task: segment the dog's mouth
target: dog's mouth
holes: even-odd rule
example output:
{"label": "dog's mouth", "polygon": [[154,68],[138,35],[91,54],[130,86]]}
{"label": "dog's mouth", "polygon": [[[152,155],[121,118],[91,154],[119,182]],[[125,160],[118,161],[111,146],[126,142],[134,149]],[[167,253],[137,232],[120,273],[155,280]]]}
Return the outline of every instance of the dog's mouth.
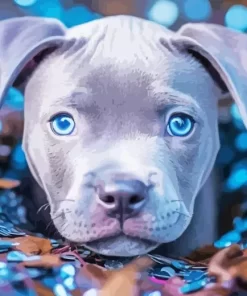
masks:
{"label": "dog's mouth", "polygon": [[119,256],[123,257],[130,256],[134,256],[146,254],[151,250],[157,247],[157,242],[156,242],[141,238],[129,236],[122,233],[117,235],[94,240],[89,242],[85,244],[85,246],[95,252],[108,256]]}

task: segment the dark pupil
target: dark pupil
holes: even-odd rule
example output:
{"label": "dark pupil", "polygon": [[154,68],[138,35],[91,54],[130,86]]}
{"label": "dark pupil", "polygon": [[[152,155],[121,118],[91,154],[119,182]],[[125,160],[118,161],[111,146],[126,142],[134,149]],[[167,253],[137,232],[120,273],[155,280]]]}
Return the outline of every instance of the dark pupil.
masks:
{"label": "dark pupil", "polygon": [[176,127],[180,129],[184,127],[186,124],[185,120],[181,118],[177,119],[176,118],[175,123]]}
{"label": "dark pupil", "polygon": [[63,118],[65,117],[58,119],[58,124],[61,129],[67,129],[70,125],[69,119],[68,121],[67,118]]}

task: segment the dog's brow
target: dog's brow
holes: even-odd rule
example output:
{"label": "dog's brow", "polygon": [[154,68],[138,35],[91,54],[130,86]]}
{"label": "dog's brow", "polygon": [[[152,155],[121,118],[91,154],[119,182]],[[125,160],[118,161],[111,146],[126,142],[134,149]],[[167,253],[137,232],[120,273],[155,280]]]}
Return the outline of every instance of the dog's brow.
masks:
{"label": "dog's brow", "polygon": [[200,106],[197,103],[190,95],[181,92],[168,87],[163,87],[159,89],[160,90],[153,92],[155,93],[154,98],[155,96],[155,104],[157,109],[162,109],[165,107],[174,106],[174,105],[186,107],[190,108],[193,113],[197,114],[199,110],[201,110]]}
{"label": "dog's brow", "polygon": [[[155,98],[154,102],[156,110],[163,110],[164,108],[168,108],[174,106],[173,105],[186,107],[190,109],[192,113],[194,113],[197,117],[198,111],[199,113],[201,109],[193,98],[187,94],[181,92],[172,88],[166,87],[159,87],[159,89],[153,89],[151,98]],[[89,90],[85,87],[80,87],[74,91],[69,93],[61,95],[54,99],[51,105],[55,106],[60,105],[73,108],[77,108],[84,107],[88,102],[90,105],[89,94]]]}
{"label": "dog's brow", "polygon": [[76,107],[82,103],[85,103],[88,98],[88,90],[85,88],[83,87],[79,87],[81,88],[75,89],[77,90],[70,93],[62,95],[53,100],[52,105],[64,105],[68,107]]}

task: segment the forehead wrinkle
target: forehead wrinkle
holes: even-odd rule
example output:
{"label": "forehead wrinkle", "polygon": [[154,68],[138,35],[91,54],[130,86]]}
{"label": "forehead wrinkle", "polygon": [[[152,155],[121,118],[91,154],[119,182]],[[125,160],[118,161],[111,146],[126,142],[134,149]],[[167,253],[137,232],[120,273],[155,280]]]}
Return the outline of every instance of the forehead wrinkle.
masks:
{"label": "forehead wrinkle", "polygon": [[151,96],[155,98],[155,104],[157,108],[163,107],[166,105],[181,105],[181,106],[194,108],[194,109],[199,111],[201,109],[198,103],[191,96],[167,86],[161,86],[157,87],[154,87],[151,91]]}
{"label": "forehead wrinkle", "polygon": [[88,102],[89,89],[83,87],[79,87],[70,93],[57,97],[54,99],[52,101],[50,105],[50,106],[54,107],[55,106],[62,105],[68,107],[75,108],[81,106],[82,104],[86,104],[86,102]]}

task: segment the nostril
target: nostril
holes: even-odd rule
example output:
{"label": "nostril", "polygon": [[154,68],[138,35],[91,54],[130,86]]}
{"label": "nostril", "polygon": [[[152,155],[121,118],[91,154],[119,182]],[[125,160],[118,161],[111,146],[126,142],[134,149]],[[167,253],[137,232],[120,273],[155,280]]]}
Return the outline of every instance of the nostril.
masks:
{"label": "nostril", "polygon": [[147,189],[144,183],[137,180],[125,180],[121,181],[117,180],[117,181],[108,184],[104,184],[104,186],[99,186],[97,189],[97,200],[103,208],[105,208],[107,215],[122,215],[126,218],[129,215],[136,215],[142,209],[145,204],[147,200]]}
{"label": "nostril", "polygon": [[131,196],[129,201],[130,205],[134,205],[144,200],[145,199],[141,196],[137,195],[133,195]]}
{"label": "nostril", "polygon": [[110,195],[105,195],[101,197],[101,200],[106,204],[110,205],[115,203],[115,199],[114,196]]}

